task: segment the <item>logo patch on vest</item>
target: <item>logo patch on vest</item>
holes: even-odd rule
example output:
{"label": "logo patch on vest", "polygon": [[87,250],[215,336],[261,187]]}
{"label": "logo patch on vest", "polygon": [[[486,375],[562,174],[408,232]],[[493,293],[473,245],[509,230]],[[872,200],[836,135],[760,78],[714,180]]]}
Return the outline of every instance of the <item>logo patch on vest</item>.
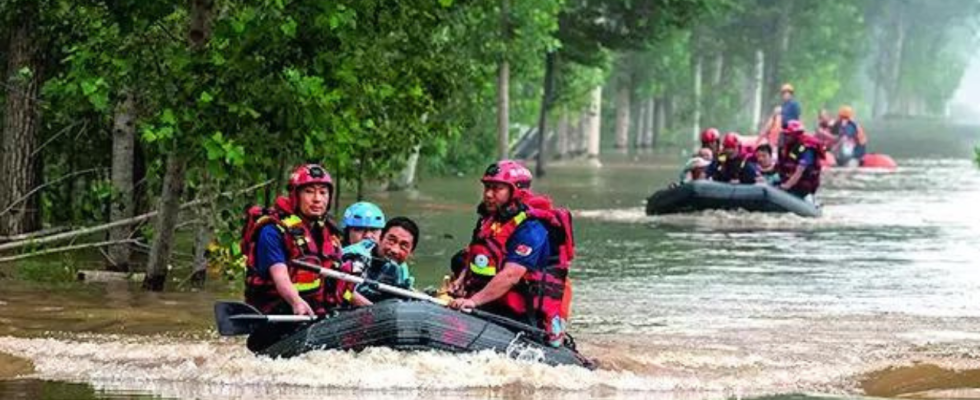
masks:
{"label": "logo patch on vest", "polygon": [[526,256],[530,255],[533,251],[533,249],[529,246],[522,244],[521,244],[516,247],[515,252],[517,254],[521,256]]}
{"label": "logo patch on vest", "polygon": [[489,264],[489,260],[487,256],[482,254],[478,254],[474,259],[474,263],[479,267],[484,268],[482,267],[487,267]]}

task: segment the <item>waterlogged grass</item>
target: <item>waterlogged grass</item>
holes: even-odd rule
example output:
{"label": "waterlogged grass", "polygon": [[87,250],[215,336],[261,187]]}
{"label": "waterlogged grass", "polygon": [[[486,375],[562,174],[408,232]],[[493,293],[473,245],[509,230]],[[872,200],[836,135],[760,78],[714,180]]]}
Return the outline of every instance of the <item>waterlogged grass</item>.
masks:
{"label": "waterlogged grass", "polygon": [[29,260],[18,262],[14,268],[13,276],[17,279],[30,282],[43,283],[63,283],[72,282],[77,279],[78,268],[74,258],[69,255],[65,255],[58,260]]}

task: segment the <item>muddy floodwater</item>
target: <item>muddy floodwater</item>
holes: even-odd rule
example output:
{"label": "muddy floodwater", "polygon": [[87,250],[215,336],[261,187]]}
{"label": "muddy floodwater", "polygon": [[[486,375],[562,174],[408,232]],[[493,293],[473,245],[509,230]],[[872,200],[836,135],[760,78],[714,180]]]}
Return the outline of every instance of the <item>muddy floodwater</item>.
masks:
{"label": "muddy floodwater", "polygon": [[[210,302],[237,294],[224,292],[146,294],[134,289],[93,284],[57,290],[4,280],[0,300],[0,399],[68,398],[265,399],[392,398],[651,398],[690,399],[736,397],[800,398],[869,396],[929,398],[979,398],[980,381],[980,172],[963,153],[966,141],[937,154],[917,154],[914,149],[892,148],[900,167],[896,172],[835,170],[826,173],[820,195],[824,216],[818,219],[736,212],[711,212],[655,217],[644,216],[643,198],[675,177],[680,158],[672,154],[611,157],[601,169],[558,164],[537,187],[575,210],[579,256],[575,264],[574,331],[583,353],[602,362],[598,371],[524,363],[492,354],[449,355],[431,352],[402,353],[376,348],[359,353],[322,351],[287,360],[260,359],[245,351],[242,339],[219,339],[212,329]],[[438,283],[450,255],[464,243],[472,226],[478,187],[473,177],[425,179],[417,191],[375,196],[390,214],[417,216],[424,232],[415,268],[422,286]]]}

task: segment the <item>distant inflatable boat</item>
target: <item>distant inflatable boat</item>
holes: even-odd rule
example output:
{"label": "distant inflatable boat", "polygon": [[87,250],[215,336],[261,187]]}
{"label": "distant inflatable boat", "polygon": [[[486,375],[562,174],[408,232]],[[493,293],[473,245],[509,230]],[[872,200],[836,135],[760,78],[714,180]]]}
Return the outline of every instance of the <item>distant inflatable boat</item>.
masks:
{"label": "distant inflatable boat", "polygon": [[860,167],[865,168],[872,168],[889,170],[893,170],[897,169],[897,163],[888,155],[876,153],[870,153],[863,156]]}
{"label": "distant inflatable boat", "polygon": [[[826,165],[832,165],[843,168],[853,167],[893,171],[897,169],[897,164],[889,155],[877,153],[868,153],[863,156],[858,164],[854,158],[835,157],[833,164],[829,164],[829,160],[826,164],[822,163],[826,169]],[[826,155],[830,156],[829,151]]]}
{"label": "distant inflatable boat", "polygon": [[647,215],[671,214],[713,209],[728,210],[742,209],[754,212],[772,212],[793,213],[806,217],[820,217],[821,210],[813,204],[772,186],[731,184],[709,181],[694,181],[682,185],[658,191],[647,199],[646,210]]}

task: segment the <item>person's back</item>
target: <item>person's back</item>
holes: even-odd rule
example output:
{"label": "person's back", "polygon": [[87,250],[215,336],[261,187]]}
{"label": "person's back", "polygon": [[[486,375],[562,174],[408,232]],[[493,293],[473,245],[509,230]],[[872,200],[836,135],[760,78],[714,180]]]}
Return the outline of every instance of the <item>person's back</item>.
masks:
{"label": "person's back", "polygon": [[800,198],[804,198],[815,193],[820,184],[820,168],[818,162],[821,155],[819,151],[820,147],[817,139],[806,135],[803,125],[797,121],[791,121],[786,131],[786,143],[780,150],[778,167],[781,183],[780,188]]}
{"label": "person's back", "polygon": [[763,182],[762,176],[758,165],[756,161],[753,157],[749,157],[743,156],[739,164],[737,180],[741,184],[754,184]]}
{"label": "person's back", "polygon": [[742,159],[736,155],[731,156],[722,153],[709,168],[709,175],[713,181],[725,183],[732,183],[739,178],[739,169]]}
{"label": "person's back", "polygon": [[781,117],[782,127],[784,129],[788,126],[788,122],[794,120],[800,120],[801,114],[801,107],[798,101],[794,99],[795,91],[791,84],[784,84],[781,90],[782,101],[783,100]]}
{"label": "person's back", "polygon": [[733,132],[728,132],[724,137],[722,145],[722,151],[709,168],[709,175],[712,180],[719,182],[730,183],[737,182],[740,178],[740,174],[744,159],[740,154],[741,150],[741,142],[737,133]]}

